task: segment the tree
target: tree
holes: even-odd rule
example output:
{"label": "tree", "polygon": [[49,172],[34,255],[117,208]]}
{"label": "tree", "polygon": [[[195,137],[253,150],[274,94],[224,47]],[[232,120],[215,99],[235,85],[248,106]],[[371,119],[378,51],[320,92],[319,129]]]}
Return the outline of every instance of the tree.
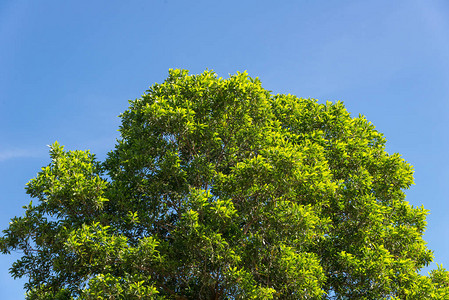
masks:
{"label": "tree", "polygon": [[413,182],[413,168],[397,154],[388,154],[385,150],[385,138],[362,116],[352,118],[341,102],[320,104],[316,100],[287,95],[274,95],[261,87],[260,81],[240,72],[224,80],[211,71],[191,76],[184,70],[171,70],[164,84],[155,84],[139,99],[130,102],[129,109],[122,114],[121,137],[105,161],[100,162],[88,151],[66,151],[56,142],[50,149],[51,163],[26,185],[27,193],[37,201],[25,206],[25,216],[13,218],[0,241],[2,253],[18,250],[24,254],[10,269],[14,277],[28,276],[27,299],[449,299],[449,273],[441,266],[425,277],[418,272],[434,258],[422,239],[427,211],[422,207],[413,207],[406,201],[404,192]]}

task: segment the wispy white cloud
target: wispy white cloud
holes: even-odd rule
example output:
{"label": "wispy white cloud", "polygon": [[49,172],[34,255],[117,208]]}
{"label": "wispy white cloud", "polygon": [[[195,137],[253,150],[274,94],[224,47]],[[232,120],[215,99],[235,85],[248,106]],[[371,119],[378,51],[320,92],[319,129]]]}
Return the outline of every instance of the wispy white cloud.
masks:
{"label": "wispy white cloud", "polygon": [[40,157],[45,152],[41,150],[31,149],[21,149],[17,148],[5,149],[1,149],[0,147],[0,162],[6,161],[11,159],[20,158],[27,158]]}

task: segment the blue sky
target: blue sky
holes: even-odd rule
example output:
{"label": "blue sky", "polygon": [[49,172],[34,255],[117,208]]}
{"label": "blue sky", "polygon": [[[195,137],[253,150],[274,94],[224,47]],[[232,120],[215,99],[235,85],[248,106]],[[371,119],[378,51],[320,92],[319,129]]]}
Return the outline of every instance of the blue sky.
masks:
{"label": "blue sky", "polygon": [[[387,151],[401,153],[405,159],[415,167],[415,185],[407,193],[407,200],[414,205],[424,205],[430,212],[425,240],[435,253],[435,261],[449,268],[449,157],[449,2],[428,0],[366,1],[263,1],[159,0],[133,1],[50,1],[0,0],[0,181],[0,228],[4,229],[12,217],[23,213],[22,206],[30,202],[24,190],[24,184],[49,162],[47,145],[57,140],[69,149],[90,149],[102,159],[114,145],[120,120],[117,116],[128,107],[127,100],[138,98],[152,83],[164,81],[169,68],[185,68],[196,74],[211,68],[224,77],[246,69],[251,77],[260,77],[264,87],[276,93],[290,93],[302,97],[317,98],[320,102],[342,100],[353,116],[363,114],[387,137]],[[24,299],[23,280],[12,280],[7,271],[15,256],[4,256],[0,257],[0,299]]]}

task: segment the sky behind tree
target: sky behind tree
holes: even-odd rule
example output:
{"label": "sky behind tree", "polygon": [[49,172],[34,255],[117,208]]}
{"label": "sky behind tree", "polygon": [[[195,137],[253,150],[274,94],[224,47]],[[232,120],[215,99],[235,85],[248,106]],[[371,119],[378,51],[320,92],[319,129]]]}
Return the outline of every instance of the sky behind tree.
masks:
{"label": "sky behind tree", "polygon": [[[390,1],[203,1],[159,0],[141,1],[60,1],[2,0],[0,5],[0,180],[1,195],[0,228],[5,229],[11,217],[24,213],[21,207],[30,201],[23,187],[41,168],[49,163],[48,146],[56,140],[68,149],[89,149],[101,159],[114,147],[120,120],[117,116],[127,108],[129,99],[139,98],[149,86],[166,78],[169,68],[188,69],[193,74],[212,68],[221,77],[247,70],[250,76],[261,78],[263,87],[276,93],[292,94],[305,98],[316,98],[321,102],[342,100],[353,116],[364,115],[386,136],[388,153],[398,152],[415,167],[415,186],[406,192],[408,201],[413,205],[429,208],[428,227],[424,238],[435,253],[435,261],[449,269],[449,183],[449,17],[449,2],[408,0]],[[23,280],[12,280],[7,270],[18,255],[2,256],[0,260],[0,299],[24,299]]]}

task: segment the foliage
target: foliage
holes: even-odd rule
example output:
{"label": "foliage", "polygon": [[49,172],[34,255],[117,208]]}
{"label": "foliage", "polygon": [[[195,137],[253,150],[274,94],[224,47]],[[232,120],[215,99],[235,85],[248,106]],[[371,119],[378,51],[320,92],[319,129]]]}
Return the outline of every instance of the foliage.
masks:
{"label": "foliage", "polygon": [[424,277],[418,272],[434,259],[422,239],[427,211],[422,207],[413,207],[406,201],[404,192],[413,182],[413,168],[397,154],[388,154],[385,150],[385,138],[362,116],[352,118],[341,102],[320,104],[316,100],[298,98],[291,95],[274,95],[261,87],[260,81],[242,72],[223,80],[210,71],[191,76],[184,70],[171,70],[164,84],[155,84],[139,99],[130,102],[130,108],[122,114],[121,138],[103,163],[87,151],[66,151],[57,142],[50,147],[51,163],[27,184],[27,193],[38,201],[25,206],[25,216],[13,218],[0,241],[1,252],[22,251],[23,255],[10,269],[14,277],[28,276],[27,299],[449,299],[449,273],[441,267]]}

